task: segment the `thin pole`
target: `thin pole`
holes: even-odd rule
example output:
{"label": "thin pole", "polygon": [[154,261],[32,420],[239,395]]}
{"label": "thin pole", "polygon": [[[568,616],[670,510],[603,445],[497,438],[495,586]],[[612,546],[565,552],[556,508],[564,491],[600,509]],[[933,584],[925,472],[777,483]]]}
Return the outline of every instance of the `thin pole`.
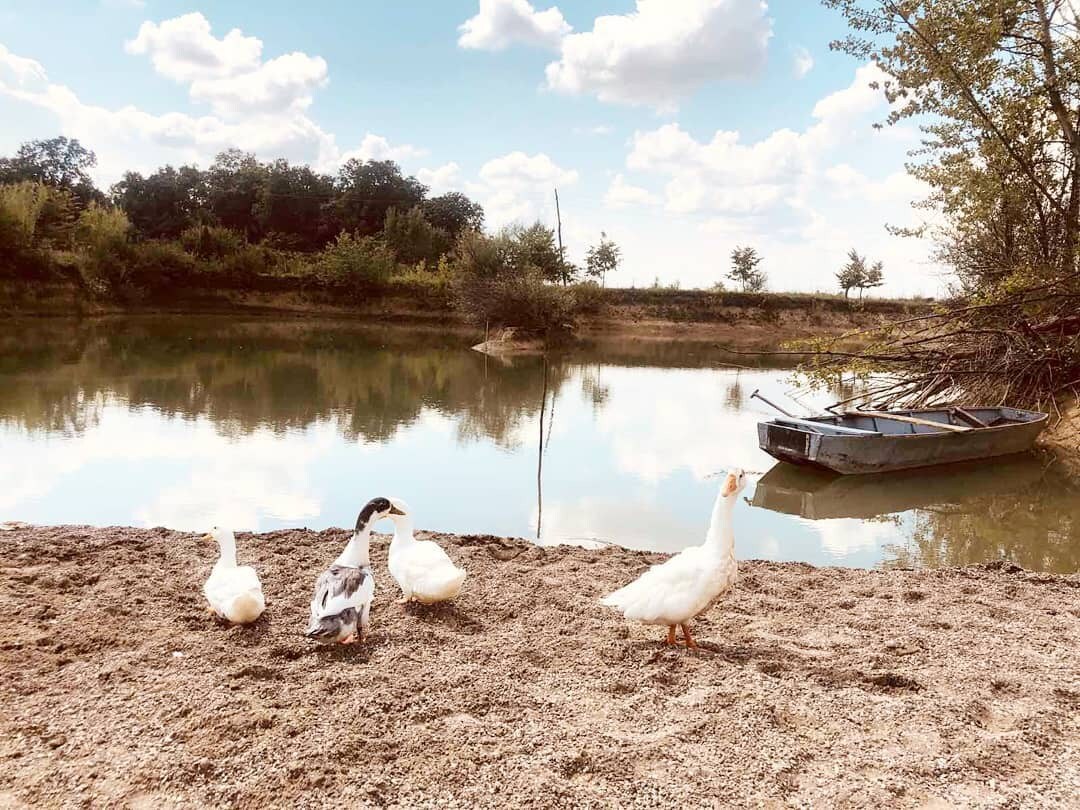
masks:
{"label": "thin pole", "polygon": [[542,464],[544,445],[544,419],[546,406],[547,384],[547,358],[545,353],[543,360],[543,378],[542,401],[539,422],[539,433],[537,476],[537,504],[538,508],[537,527],[537,540],[541,540],[542,506]]}
{"label": "thin pole", "polygon": [[557,226],[557,232],[560,266],[560,271],[564,286],[567,282],[563,250],[563,246],[561,234],[561,218],[557,186],[554,190],[554,196],[556,208]]}

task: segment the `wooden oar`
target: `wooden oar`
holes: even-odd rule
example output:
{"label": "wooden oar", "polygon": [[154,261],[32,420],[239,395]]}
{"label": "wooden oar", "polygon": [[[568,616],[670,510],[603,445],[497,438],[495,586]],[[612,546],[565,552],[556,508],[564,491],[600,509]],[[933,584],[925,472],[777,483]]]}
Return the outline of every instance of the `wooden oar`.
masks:
{"label": "wooden oar", "polygon": [[881,418],[901,422],[925,426],[957,432],[964,432],[974,429],[967,426],[954,425],[916,417],[877,411],[850,410],[845,411],[845,415]]}

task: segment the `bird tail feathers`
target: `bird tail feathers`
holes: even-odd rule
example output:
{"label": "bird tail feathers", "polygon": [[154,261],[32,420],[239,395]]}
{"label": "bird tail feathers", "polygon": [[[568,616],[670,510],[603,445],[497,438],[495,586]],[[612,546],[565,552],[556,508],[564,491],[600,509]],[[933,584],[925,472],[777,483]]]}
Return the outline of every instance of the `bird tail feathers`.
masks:
{"label": "bird tail feathers", "polygon": [[240,593],[233,601],[229,608],[228,620],[238,624],[243,624],[254,622],[262,613],[265,606],[263,600],[253,593]]}

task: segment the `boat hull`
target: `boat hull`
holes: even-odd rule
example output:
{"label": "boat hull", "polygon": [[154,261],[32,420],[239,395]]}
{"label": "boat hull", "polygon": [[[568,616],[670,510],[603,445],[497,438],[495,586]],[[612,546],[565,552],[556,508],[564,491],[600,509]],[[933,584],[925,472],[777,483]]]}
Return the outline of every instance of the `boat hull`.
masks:
{"label": "boat hull", "polygon": [[[998,419],[1010,419],[1005,423],[959,431],[918,426],[861,416],[811,419],[805,422],[819,422],[826,432],[833,425],[866,430],[883,430],[858,435],[818,432],[809,425],[787,425],[774,421],[759,423],[758,430],[760,448],[780,461],[820,468],[847,475],[862,475],[971,461],[1015,454],[1029,451],[1047,423],[1048,415],[1008,408],[992,409],[981,408],[968,410],[979,415],[1002,414]],[[945,421],[943,410],[901,412],[921,419]]]}

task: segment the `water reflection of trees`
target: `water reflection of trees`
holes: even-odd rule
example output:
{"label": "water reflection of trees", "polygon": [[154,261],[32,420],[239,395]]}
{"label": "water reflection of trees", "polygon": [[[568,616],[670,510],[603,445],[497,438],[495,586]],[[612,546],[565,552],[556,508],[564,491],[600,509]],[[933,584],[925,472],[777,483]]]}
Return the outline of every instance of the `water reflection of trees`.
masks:
{"label": "water reflection of trees", "polygon": [[958,566],[1004,559],[1033,570],[1072,572],[1080,568],[1080,493],[1076,484],[1040,453],[986,461],[865,476],[840,476],[778,463],[756,484],[753,506],[813,520],[850,519],[892,524],[899,542],[885,545],[884,567]]}
{"label": "water reflection of trees", "polygon": [[[348,437],[383,442],[428,409],[454,418],[460,439],[487,437],[504,444],[516,441],[515,427],[538,416],[543,386],[542,358],[525,356],[502,361],[466,350],[466,336],[342,322],[248,320],[242,323],[220,317],[152,317],[27,321],[0,328],[0,419],[30,430],[77,435],[98,423],[106,397],[176,416],[209,418],[223,435],[241,434],[263,427],[279,430],[301,428],[321,420],[333,420]],[[547,384],[553,402],[571,375],[580,373],[582,395],[599,411],[611,395],[603,380],[603,366],[722,367],[732,358],[714,343],[607,340],[584,345],[549,359]],[[767,364],[770,358],[740,358],[740,363]]]}
{"label": "water reflection of trees", "polygon": [[958,504],[946,504],[916,510],[913,514],[909,545],[886,547],[893,559],[885,565],[897,566],[924,565],[932,567],[958,566],[1004,559],[1028,569],[1069,573],[1080,570],[1080,494],[1072,483],[1053,473],[1049,473],[1036,484],[1013,493],[971,497]]}
{"label": "water reflection of trees", "polygon": [[[76,435],[97,423],[105,398],[119,399],[134,408],[148,406],[168,415],[209,418],[222,433],[246,433],[264,426],[279,430],[301,428],[321,420],[334,420],[348,437],[381,442],[417,420],[425,408],[455,418],[461,438],[485,436],[503,443],[513,441],[514,426],[539,414],[543,382],[540,358],[517,358],[507,363],[493,362],[478,353],[462,350],[461,341],[435,333],[409,333],[353,327],[263,323],[229,324],[216,319],[138,321],[55,322],[25,325],[18,332],[6,330],[0,336],[4,385],[0,387],[0,419],[28,429]],[[552,363],[547,386],[557,391],[573,372],[571,361]]]}

